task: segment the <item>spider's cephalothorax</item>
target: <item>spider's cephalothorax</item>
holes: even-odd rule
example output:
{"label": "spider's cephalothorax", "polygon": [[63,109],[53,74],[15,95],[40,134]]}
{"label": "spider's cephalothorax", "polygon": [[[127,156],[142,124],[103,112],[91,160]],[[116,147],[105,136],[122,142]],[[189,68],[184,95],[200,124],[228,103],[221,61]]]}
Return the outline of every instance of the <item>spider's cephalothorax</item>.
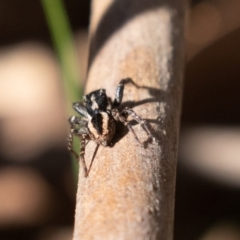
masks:
{"label": "spider's cephalothorax", "polygon": [[80,102],[73,103],[73,109],[82,116],[81,118],[74,116],[70,117],[69,121],[71,128],[70,133],[68,139],[68,149],[78,158],[78,154],[74,151],[72,147],[73,139],[73,135],[80,137],[81,147],[80,155],[80,159],[82,163],[84,168],[85,176],[89,174],[86,166],[84,157],[86,144],[89,140],[93,140],[99,145],[108,146],[112,145],[112,140],[114,136],[116,127],[116,121],[122,122],[134,135],[136,140],[140,142],[138,138],[135,134],[130,123],[127,120],[127,116],[131,115],[144,129],[147,132],[148,136],[154,139],[150,132],[145,120],[141,119],[130,107],[126,107],[120,112],[118,108],[122,101],[124,88],[125,84],[130,82],[134,84],[134,83],[130,78],[121,80],[117,88],[115,98],[113,102],[107,97],[105,89],[100,89],[92,92],[84,96],[83,104],[79,103]]}

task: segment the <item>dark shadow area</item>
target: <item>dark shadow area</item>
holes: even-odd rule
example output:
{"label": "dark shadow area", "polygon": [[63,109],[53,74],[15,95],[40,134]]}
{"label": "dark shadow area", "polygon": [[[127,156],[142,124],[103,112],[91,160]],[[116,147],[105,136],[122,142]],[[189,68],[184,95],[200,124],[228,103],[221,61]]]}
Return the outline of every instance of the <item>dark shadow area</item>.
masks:
{"label": "dark shadow area", "polygon": [[228,186],[219,184],[213,181],[207,179],[193,172],[191,172],[183,166],[180,161],[177,170],[176,199],[175,216],[175,227],[174,240],[194,240],[199,239],[205,233],[215,224],[221,222],[234,222],[240,226],[240,203],[239,205],[240,194],[239,189]]}
{"label": "dark shadow area", "polygon": [[[216,42],[211,46],[205,49],[199,54],[187,65],[185,77],[185,86],[183,98],[182,123],[184,128],[197,126],[218,126],[224,128],[238,127],[240,120],[240,113],[239,108],[240,96],[239,92],[240,86],[240,53],[239,49],[240,33],[239,29]],[[197,240],[216,224],[220,222],[233,222],[240,227],[240,203],[239,205],[240,193],[239,188],[235,188],[225,184],[223,179],[222,184],[206,178],[192,169],[187,168],[180,159],[177,172],[175,220],[175,240]],[[229,165],[229,169],[234,166]],[[226,145],[226,151],[229,151]],[[231,170],[229,170],[229,175],[231,174]],[[213,159],[217,165],[217,161]],[[235,166],[238,167],[238,162]]]}
{"label": "dark shadow area", "polygon": [[1,230],[0,233],[0,239],[3,240],[36,240],[38,236],[38,234],[41,228],[31,227],[18,227],[20,228],[16,228]]}
{"label": "dark shadow area", "polygon": [[[1,47],[6,46],[13,44],[17,44],[21,42],[28,41],[46,42],[52,45],[52,41],[49,29],[47,25],[41,3],[41,1],[37,1],[25,0],[21,1],[15,0],[2,0],[1,3],[0,28],[1,28],[0,35],[0,43]],[[66,11],[69,17],[70,24],[73,31],[79,30],[81,28],[86,28],[89,24],[90,5],[90,1],[84,1],[64,0],[63,3],[66,8]]]}
{"label": "dark shadow area", "polygon": [[240,86],[240,69],[239,65],[240,59],[240,52],[238,48],[238,44],[240,41],[240,31],[239,29],[219,40],[213,45],[204,50],[188,63],[185,76],[185,85],[183,99],[183,103],[182,120],[183,124],[204,124],[239,125],[240,119],[240,113],[239,108],[240,96],[239,92]]}

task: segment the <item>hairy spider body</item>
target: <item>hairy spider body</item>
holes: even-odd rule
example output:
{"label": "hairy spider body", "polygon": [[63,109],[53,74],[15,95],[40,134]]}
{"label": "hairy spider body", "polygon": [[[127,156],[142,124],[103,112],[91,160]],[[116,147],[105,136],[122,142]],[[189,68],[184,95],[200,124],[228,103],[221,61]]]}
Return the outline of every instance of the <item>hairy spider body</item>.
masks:
{"label": "hairy spider body", "polygon": [[134,132],[131,125],[127,120],[127,117],[130,115],[138,122],[152,139],[154,138],[149,130],[145,120],[141,119],[130,107],[126,107],[121,111],[119,111],[118,107],[122,102],[124,87],[125,84],[130,82],[135,84],[130,78],[121,80],[117,88],[115,98],[113,102],[111,100],[106,94],[106,89],[100,89],[92,92],[83,97],[83,105],[79,102],[73,103],[73,109],[82,116],[81,118],[74,116],[70,117],[69,121],[71,128],[68,139],[68,149],[78,158],[78,154],[74,151],[72,146],[73,142],[73,135],[80,137],[81,146],[80,157],[80,161],[82,162],[84,170],[86,176],[88,175],[88,171],[86,165],[84,156],[85,154],[85,147],[88,141],[91,140],[95,141],[98,145],[107,146],[112,145],[112,140],[115,134],[116,128],[116,121],[120,121],[133,133],[136,140],[141,144],[138,138]]}
{"label": "hairy spider body", "polygon": [[96,113],[88,123],[88,129],[90,138],[94,140],[100,145],[107,146],[111,145],[111,141],[115,133],[115,128],[116,130],[114,119],[110,113],[106,112],[98,112],[100,113]]}

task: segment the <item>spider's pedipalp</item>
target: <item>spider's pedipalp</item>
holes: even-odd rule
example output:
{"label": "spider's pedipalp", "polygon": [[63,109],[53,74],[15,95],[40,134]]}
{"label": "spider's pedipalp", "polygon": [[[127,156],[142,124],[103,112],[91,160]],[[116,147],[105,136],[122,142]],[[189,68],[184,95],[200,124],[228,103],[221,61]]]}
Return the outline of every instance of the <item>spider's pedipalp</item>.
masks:
{"label": "spider's pedipalp", "polygon": [[88,118],[88,114],[87,109],[83,106],[82,106],[80,102],[74,102],[72,105],[73,109],[82,116],[86,118]]}

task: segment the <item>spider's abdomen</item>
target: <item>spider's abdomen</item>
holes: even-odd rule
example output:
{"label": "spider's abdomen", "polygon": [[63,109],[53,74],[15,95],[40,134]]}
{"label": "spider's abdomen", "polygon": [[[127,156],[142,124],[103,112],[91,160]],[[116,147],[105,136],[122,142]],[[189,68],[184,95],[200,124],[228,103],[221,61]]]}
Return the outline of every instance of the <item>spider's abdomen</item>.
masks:
{"label": "spider's abdomen", "polygon": [[107,112],[102,112],[98,111],[94,113],[92,118],[91,119],[88,123],[88,127],[91,139],[92,139],[101,145],[106,146],[110,145],[112,139],[115,133],[115,122],[112,116]]}

